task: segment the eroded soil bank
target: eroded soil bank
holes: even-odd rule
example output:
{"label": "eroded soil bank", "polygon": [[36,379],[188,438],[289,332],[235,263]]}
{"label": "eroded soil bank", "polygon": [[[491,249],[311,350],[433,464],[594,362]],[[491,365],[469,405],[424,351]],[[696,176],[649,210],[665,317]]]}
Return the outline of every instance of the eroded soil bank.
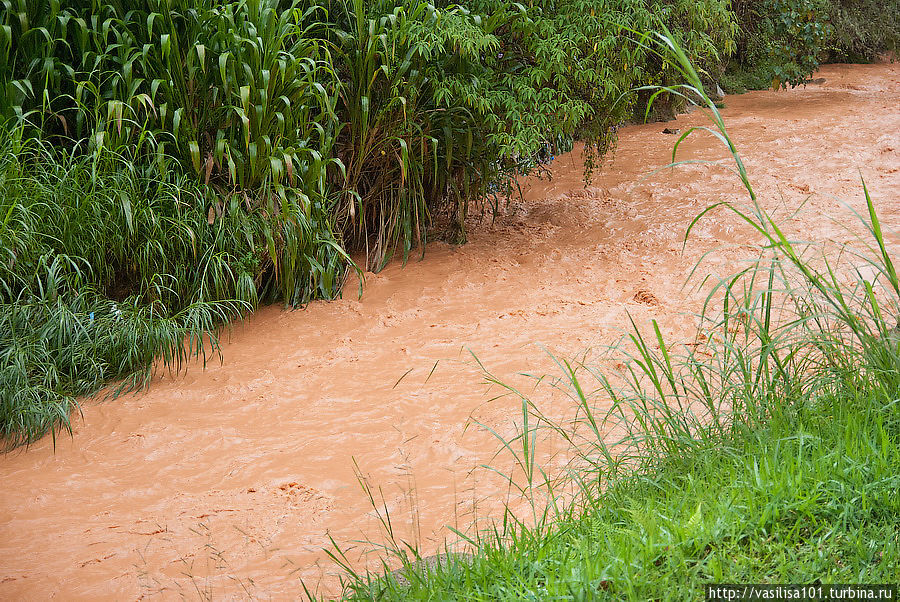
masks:
{"label": "eroded soil bank", "polygon": [[[475,515],[487,514],[503,492],[472,467],[490,461],[498,443],[471,422],[475,419],[508,434],[516,417],[514,400],[492,402],[468,349],[499,377],[516,381],[516,372],[550,370],[542,345],[564,356],[616,341],[626,327],[629,312],[639,324],[656,318],[672,341],[689,337],[699,296],[682,286],[690,269],[703,254],[713,249],[704,271],[728,271],[747,251],[734,244],[754,238],[724,214],[702,223],[682,254],[682,236],[690,220],[712,201],[744,199],[736,176],[719,166],[693,164],[641,178],[668,161],[674,138],[661,130],[700,124],[703,116],[692,112],[673,123],[626,127],[615,155],[586,189],[577,152],[557,159],[552,182],[531,180],[502,217],[473,226],[470,244],[457,248],[435,243],[424,259],[369,275],[362,300],[350,286],[344,299],[291,312],[268,307],[238,327],[224,349],[224,364],[194,365],[185,376],[159,376],[148,392],[105,403],[86,401],[72,437],[49,438],[0,459],[0,599],[131,599],[143,597],[297,597],[299,578],[324,592],[335,592],[337,571],[323,553],[329,534],[342,543],[380,537],[376,519],[354,473],[354,460],[371,483],[382,488],[400,538],[418,542],[429,554],[447,534],[444,524],[466,529]],[[827,66],[818,75],[825,83],[785,92],[760,92],[728,98],[724,115],[764,205],[785,219],[805,200],[809,200],[788,229],[811,239],[844,236],[828,217],[847,218],[841,200],[862,208],[861,171],[888,228],[900,227],[900,64],[864,66]],[[721,158],[724,152],[707,136],[685,144],[683,158]],[[348,556],[363,565],[358,544]]]}

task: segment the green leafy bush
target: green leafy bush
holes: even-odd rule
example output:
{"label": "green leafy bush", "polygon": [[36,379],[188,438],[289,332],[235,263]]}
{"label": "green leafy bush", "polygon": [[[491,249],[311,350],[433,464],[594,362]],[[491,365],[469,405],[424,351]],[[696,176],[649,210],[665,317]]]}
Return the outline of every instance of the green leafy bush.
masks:
{"label": "green leafy bush", "polygon": [[879,1],[875,0],[831,0],[829,4],[829,19],[832,25],[832,31],[827,41],[829,58],[833,60],[852,62],[866,62],[876,60],[882,53],[889,52],[896,56],[900,48],[900,2],[896,0]]}
{"label": "green leafy bush", "polygon": [[826,49],[826,41],[832,30],[828,22],[828,0],[743,0],[733,4],[740,26],[740,32],[737,39],[737,53],[724,82],[728,91],[739,91],[743,89],[778,88],[802,84],[818,67]]}
{"label": "green leafy bush", "polygon": [[335,212],[352,248],[367,250],[368,267],[378,271],[401,245],[404,261],[414,245],[424,247],[432,212],[446,209],[453,214],[462,234],[467,201],[484,194],[492,175],[496,152],[486,147],[480,120],[486,108],[448,91],[454,81],[476,79],[484,73],[480,57],[496,50],[498,43],[490,31],[500,18],[482,20],[458,5],[442,9],[424,2],[366,2],[356,0],[333,7],[336,64],[343,83],[339,93],[339,115],[344,125],[335,152],[347,169],[342,198]]}
{"label": "green leafy bush", "polygon": [[347,167],[346,191],[339,215],[355,247],[371,249],[369,267],[377,270],[402,240],[403,256],[424,240],[432,212],[445,211],[451,215],[455,241],[465,240],[464,223],[470,205],[493,193],[509,190],[513,179],[581,137],[599,155],[611,148],[617,127],[634,113],[641,99],[630,93],[636,85],[667,82],[673,69],[641,45],[640,32],[665,23],[679,27],[680,37],[697,62],[712,66],[731,50],[734,22],[725,2],[649,2],[634,0],[624,4],[589,0],[521,4],[496,0],[472,0],[444,7],[415,2],[356,2],[338,5],[328,13],[338,21],[336,63],[342,82],[338,115],[346,125],[338,142],[338,155]]}
{"label": "green leafy bush", "polygon": [[740,27],[737,39],[737,50],[723,78],[723,84],[728,91],[800,85],[825,61],[872,61],[887,53],[896,53],[900,44],[900,2],[893,0],[887,2],[836,0],[739,0],[732,3]]}

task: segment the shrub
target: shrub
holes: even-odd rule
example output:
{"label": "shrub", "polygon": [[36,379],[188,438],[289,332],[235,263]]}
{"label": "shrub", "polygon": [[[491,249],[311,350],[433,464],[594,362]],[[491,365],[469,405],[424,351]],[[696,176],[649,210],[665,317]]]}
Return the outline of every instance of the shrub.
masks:
{"label": "shrub", "polygon": [[798,85],[808,78],[818,67],[825,50],[826,41],[831,32],[828,17],[829,0],[743,0],[732,4],[740,25],[735,60],[731,66],[731,76],[726,78],[726,88],[738,91],[742,88],[758,89],[768,87],[778,88]]}
{"label": "shrub", "polygon": [[599,155],[612,146],[617,126],[633,115],[640,100],[629,91],[638,84],[667,82],[674,70],[639,44],[640,32],[662,23],[679,27],[679,37],[698,63],[714,65],[730,51],[734,24],[725,2],[645,2],[638,0],[614,5],[595,0],[532,3],[528,6],[497,0],[472,0],[444,7],[414,2],[356,2],[331,7],[329,14],[338,21],[336,62],[342,81],[339,116],[346,125],[338,142],[338,155],[347,167],[346,191],[339,215],[354,247],[370,249],[369,268],[379,269],[401,241],[404,259],[413,245],[423,243],[432,212],[447,211],[452,219],[454,241],[465,240],[465,219],[471,203],[512,188],[513,179],[582,138]]}
{"label": "shrub", "polygon": [[829,4],[829,19],[832,26],[831,35],[827,38],[829,60],[851,62],[867,62],[875,60],[883,53],[888,52],[896,55],[900,49],[900,2],[893,0],[882,2],[871,0],[832,0]]}

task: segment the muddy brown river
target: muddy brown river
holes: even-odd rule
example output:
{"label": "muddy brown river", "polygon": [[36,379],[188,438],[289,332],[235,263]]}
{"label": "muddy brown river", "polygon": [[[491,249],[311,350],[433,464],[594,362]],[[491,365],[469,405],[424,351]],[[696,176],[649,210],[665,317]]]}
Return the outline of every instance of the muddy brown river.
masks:
{"label": "muddy brown river", "polygon": [[[687,339],[700,296],[683,284],[692,265],[708,251],[705,272],[724,271],[747,252],[735,244],[754,238],[726,215],[702,222],[682,254],[682,236],[692,217],[714,201],[744,199],[737,177],[720,165],[692,164],[643,177],[668,161],[674,137],[661,131],[704,122],[696,111],[669,123],[625,127],[616,153],[585,188],[578,151],[555,160],[552,180],[525,181],[524,199],[514,200],[499,218],[473,222],[469,245],[430,244],[425,259],[369,275],[360,300],[352,283],[342,299],[292,311],[268,306],[237,327],[224,347],[224,361],[191,365],[186,375],[157,375],[148,391],[107,402],[83,401],[83,417],[73,418],[74,435],[45,440],[0,457],[0,600],[299,597],[300,579],[323,595],[339,593],[338,570],[323,551],[333,536],[357,567],[376,566],[369,550],[384,539],[353,466],[382,494],[399,538],[432,554],[449,534],[446,525],[470,530],[474,518],[490,516],[506,492],[476,466],[493,462],[498,443],[473,421],[510,434],[517,418],[515,400],[494,400],[469,351],[498,377],[518,382],[517,372],[551,370],[545,349],[564,355],[615,342],[626,328],[629,313],[639,325],[657,319],[669,340]],[[825,83],[783,92],[757,92],[728,98],[723,114],[764,205],[784,219],[807,198],[808,202],[787,229],[809,238],[840,237],[840,229],[828,216],[843,220],[847,214],[840,201],[862,208],[861,172],[888,227],[900,227],[900,64],[825,66],[818,75]],[[707,135],[686,142],[682,158],[722,158],[723,149]]]}

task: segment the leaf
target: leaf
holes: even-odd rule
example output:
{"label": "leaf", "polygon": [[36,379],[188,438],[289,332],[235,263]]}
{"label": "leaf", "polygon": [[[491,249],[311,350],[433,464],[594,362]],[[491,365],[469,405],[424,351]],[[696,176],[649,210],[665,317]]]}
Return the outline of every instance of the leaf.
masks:
{"label": "leaf", "polygon": [[188,142],[189,151],[194,169],[197,174],[200,174],[201,170],[201,161],[199,144],[196,140],[192,140]]}
{"label": "leaf", "polygon": [[696,533],[702,525],[703,520],[702,509],[702,502],[699,502],[696,509],[691,517],[688,521],[686,525],[687,529],[692,533]]}
{"label": "leaf", "polygon": [[201,69],[205,74],[206,70],[205,60],[206,54],[206,49],[205,45],[201,44],[196,44],[195,48],[200,64]]}

